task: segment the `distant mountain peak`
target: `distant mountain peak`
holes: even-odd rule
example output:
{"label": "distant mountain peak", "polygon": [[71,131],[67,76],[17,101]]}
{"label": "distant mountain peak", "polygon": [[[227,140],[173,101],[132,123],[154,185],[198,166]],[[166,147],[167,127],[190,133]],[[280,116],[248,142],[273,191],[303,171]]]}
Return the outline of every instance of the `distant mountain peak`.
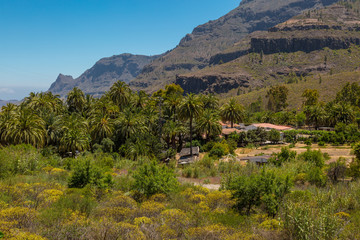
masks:
{"label": "distant mountain peak", "polygon": [[50,91],[63,97],[75,87],[79,87],[81,89],[87,94],[98,96],[109,90],[113,83],[119,80],[126,82],[128,82],[139,74],[145,65],[149,64],[152,60],[156,58],[157,56],[134,55],[129,53],[124,53],[119,55],[114,55],[110,57],[103,58],[96,62],[94,66],[84,72],[82,75],[75,79],[72,76],[68,75],[59,74],[55,82],[51,86],[49,90]]}

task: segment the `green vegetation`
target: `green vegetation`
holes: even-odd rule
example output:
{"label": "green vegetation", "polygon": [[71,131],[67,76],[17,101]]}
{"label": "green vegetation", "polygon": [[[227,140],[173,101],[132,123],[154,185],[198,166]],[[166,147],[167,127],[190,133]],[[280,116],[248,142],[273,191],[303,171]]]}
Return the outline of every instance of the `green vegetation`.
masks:
{"label": "green vegetation", "polygon": [[[305,91],[303,109],[298,111],[261,112],[241,106],[234,98],[222,106],[214,95],[183,95],[182,89],[176,85],[170,85],[150,96],[133,92],[124,84],[118,83],[101,98],[96,99],[83,95],[79,89],[73,89],[65,103],[50,93],[31,94],[18,106],[10,104],[3,107],[0,116],[0,238],[11,239],[201,239],[205,237],[212,239],[356,239],[360,237],[358,229],[360,206],[357,200],[360,196],[360,146],[358,84],[347,84],[333,100],[327,103],[318,102],[316,91]],[[259,128],[245,132],[235,132],[225,137],[221,137],[220,119],[231,121],[234,125],[240,121],[251,122],[279,122],[296,126],[301,120],[310,127],[316,128],[326,125],[333,126],[336,131],[304,130],[279,131]],[[257,148],[268,141],[272,144],[283,142],[292,143],[289,147],[285,146],[270,158],[267,165],[246,164],[237,160],[236,154]],[[319,146],[330,145],[352,144],[355,157],[352,161],[342,158],[329,162],[329,155],[322,151],[324,147],[311,149],[317,142]],[[199,146],[202,152],[199,160],[185,166],[177,166],[176,155],[185,146]],[[193,182],[218,186],[220,190],[212,190],[192,184]],[[297,154],[294,148],[299,141],[303,145],[301,153]],[[286,97],[273,94],[274,100]],[[270,146],[261,147],[265,152]],[[316,106],[319,110],[308,110]]]}

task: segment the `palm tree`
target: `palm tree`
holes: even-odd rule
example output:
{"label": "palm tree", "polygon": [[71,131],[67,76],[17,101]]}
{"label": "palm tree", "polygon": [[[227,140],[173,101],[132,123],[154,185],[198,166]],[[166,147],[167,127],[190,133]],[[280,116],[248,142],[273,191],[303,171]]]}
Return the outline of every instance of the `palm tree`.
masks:
{"label": "palm tree", "polygon": [[169,95],[164,101],[165,109],[165,115],[169,116],[168,117],[173,119],[173,121],[175,121],[177,112],[180,104],[182,100],[182,96],[177,95],[175,94],[171,94],[173,95]]}
{"label": "palm tree", "polygon": [[82,90],[76,87],[74,87],[68,94],[66,102],[68,106],[69,111],[72,112],[78,112],[78,113],[82,112],[85,106],[86,101],[85,96]]}
{"label": "palm tree", "polygon": [[201,103],[199,97],[193,94],[188,94],[183,100],[179,108],[179,117],[184,120],[189,120],[190,140],[190,154],[192,157],[192,141],[193,127],[193,123],[194,119],[199,117],[201,115],[203,108]]}
{"label": "palm tree", "polygon": [[206,95],[201,95],[202,103],[203,101],[204,108],[212,109],[214,110],[218,108],[219,104],[219,99],[213,94],[208,94]]}
{"label": "palm tree", "polygon": [[42,118],[37,115],[30,109],[23,106],[20,106],[15,112],[13,117],[10,121],[4,136],[6,140],[11,142],[15,144],[25,143],[26,144],[30,144],[34,146],[39,146],[39,147],[43,146],[45,138],[45,123]]}
{"label": "palm tree", "polygon": [[119,112],[119,107],[114,104],[107,93],[100,98],[101,99],[96,100],[92,107],[91,112],[92,115],[98,115],[105,116],[107,115],[113,119],[114,119],[118,116]]}
{"label": "palm tree", "polygon": [[307,121],[309,125],[310,124],[314,125],[316,130],[318,130],[319,126],[324,123],[325,120],[327,116],[324,108],[322,104],[315,104],[317,105],[307,106],[304,111],[307,117]]}
{"label": "palm tree", "polygon": [[163,135],[164,139],[168,146],[169,149],[170,145],[171,145],[173,149],[176,149],[176,136],[178,136],[180,134],[185,132],[186,131],[184,127],[178,122],[170,121],[168,121],[164,124],[163,129]]}
{"label": "palm tree", "polygon": [[343,102],[339,102],[341,103],[334,104],[330,109],[329,114],[333,124],[334,125],[338,122],[343,122],[341,123],[349,124],[353,123],[355,119],[355,115],[353,110],[350,104]]}
{"label": "palm tree", "polygon": [[90,143],[90,138],[88,132],[88,125],[85,119],[79,115],[75,113],[69,115],[64,115],[57,123],[62,129],[62,136],[60,140],[60,151],[65,152],[70,152],[74,153],[78,150],[79,151],[83,151],[89,149]]}
{"label": "palm tree", "polygon": [[219,121],[219,116],[211,110],[210,109],[206,109],[201,116],[197,122],[197,127],[201,133],[205,133],[205,139],[208,140],[209,136],[220,135],[221,133],[222,127]]}
{"label": "palm tree", "polygon": [[242,105],[238,104],[234,98],[231,98],[228,103],[224,104],[221,109],[221,117],[222,121],[227,122],[225,121],[230,121],[231,125],[231,128],[233,128],[234,121],[235,122],[245,121],[244,120],[244,110]]}
{"label": "palm tree", "polygon": [[112,101],[121,109],[129,103],[130,99],[130,92],[131,92],[128,85],[124,82],[120,81],[118,81],[114,83],[110,89],[109,95]]}
{"label": "palm tree", "polygon": [[107,115],[104,116],[100,115],[96,115],[91,118],[90,123],[90,131],[93,141],[96,142],[100,143],[104,138],[109,138],[113,135],[114,131],[114,120],[112,119]]}
{"label": "palm tree", "polygon": [[0,138],[1,142],[6,143],[6,139],[5,136],[9,130],[10,128],[10,124],[14,117],[17,107],[15,104],[9,103],[8,104],[2,107],[0,113]]}
{"label": "palm tree", "polygon": [[122,113],[118,119],[116,124],[117,126],[117,132],[124,138],[122,139],[127,139],[136,135],[136,134],[140,134],[144,133],[147,129],[147,127],[144,122],[144,117],[133,113],[130,108],[126,108]]}

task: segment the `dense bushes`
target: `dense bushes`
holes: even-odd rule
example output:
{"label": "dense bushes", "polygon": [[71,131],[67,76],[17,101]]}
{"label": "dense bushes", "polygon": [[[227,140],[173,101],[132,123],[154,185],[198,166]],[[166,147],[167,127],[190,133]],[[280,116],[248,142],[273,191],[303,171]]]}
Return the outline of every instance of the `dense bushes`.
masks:
{"label": "dense bushes", "polygon": [[155,194],[160,193],[169,194],[172,192],[177,190],[178,186],[178,182],[175,175],[174,170],[167,167],[167,166],[158,164],[154,161],[150,162],[152,163],[147,163],[141,166],[134,172],[132,176],[135,180],[134,184],[133,189],[148,197]]}
{"label": "dense bushes", "polygon": [[249,176],[239,176],[230,182],[226,188],[233,191],[233,197],[236,202],[234,207],[240,211],[246,210],[244,211],[249,215],[253,207],[263,205],[263,206],[268,214],[273,217],[277,214],[280,206],[281,200],[290,190],[292,184],[289,176],[281,177],[283,176],[276,176],[274,172],[270,171],[263,170],[260,174],[253,174]]}

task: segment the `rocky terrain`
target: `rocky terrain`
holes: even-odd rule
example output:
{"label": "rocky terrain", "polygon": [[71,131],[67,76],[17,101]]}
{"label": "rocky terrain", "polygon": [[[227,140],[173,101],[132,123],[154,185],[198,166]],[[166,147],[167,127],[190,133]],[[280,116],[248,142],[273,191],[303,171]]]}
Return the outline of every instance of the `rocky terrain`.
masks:
{"label": "rocky terrain", "polygon": [[[359,1],[354,1],[351,6],[347,2],[332,5],[320,10],[306,11],[302,14],[271,28],[267,31],[255,32],[222,53],[216,55],[211,58],[212,65],[198,72],[178,75],[175,82],[182,86],[185,90],[195,92],[205,92],[224,93],[229,91],[229,86],[238,87],[241,92],[246,92],[248,88],[257,89],[280,83],[296,82],[302,79],[320,74],[335,73],[358,70],[360,66],[359,54],[360,50],[360,16],[359,11],[356,7]],[[215,75],[219,86],[225,86],[215,88],[207,83],[212,80]]]}
{"label": "rocky terrain", "polygon": [[[336,2],[336,0],[284,0],[280,1],[274,0],[243,0],[239,7],[222,17],[218,19],[196,27],[191,34],[186,35],[180,42],[176,48],[154,61],[144,69],[138,77],[130,82],[132,88],[138,90],[144,90],[148,92],[153,92],[163,87],[167,84],[175,81],[177,75],[200,70],[206,67],[215,60],[211,57],[225,50],[248,35],[250,33],[255,31],[266,30],[299,14],[303,11],[324,7]],[[244,52],[239,52],[232,56],[233,59],[245,54]]]}
{"label": "rocky terrain", "polygon": [[127,83],[139,74],[145,65],[149,64],[153,60],[159,56],[149,56],[126,54],[122,54],[99,60],[93,67],[87,70],[79,77],[75,79],[71,76],[67,76],[60,74],[56,80],[51,86],[49,90],[54,94],[58,94],[63,97],[74,87],[78,87],[83,90],[86,94],[90,94],[95,96],[99,96],[109,89],[115,81],[120,80]]}

